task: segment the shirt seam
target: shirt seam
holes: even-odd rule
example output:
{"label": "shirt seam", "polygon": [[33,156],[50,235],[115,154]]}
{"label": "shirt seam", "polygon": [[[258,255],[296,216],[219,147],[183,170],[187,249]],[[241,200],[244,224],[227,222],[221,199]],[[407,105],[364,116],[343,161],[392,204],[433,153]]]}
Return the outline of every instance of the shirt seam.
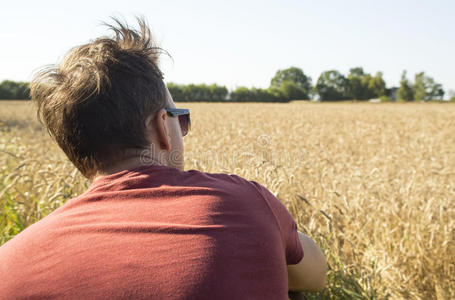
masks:
{"label": "shirt seam", "polygon": [[[265,197],[259,190],[254,183],[252,183],[255,187],[255,191],[260,195],[262,199],[265,203],[269,210],[272,214],[274,218],[276,224],[280,232],[280,234],[282,242],[284,242],[286,241],[283,241],[284,235],[280,224],[278,220],[278,218],[268,202],[265,198]],[[281,202],[278,198],[277,200]],[[260,184],[258,183],[257,183],[258,185]],[[285,244],[286,247],[286,242]]]}

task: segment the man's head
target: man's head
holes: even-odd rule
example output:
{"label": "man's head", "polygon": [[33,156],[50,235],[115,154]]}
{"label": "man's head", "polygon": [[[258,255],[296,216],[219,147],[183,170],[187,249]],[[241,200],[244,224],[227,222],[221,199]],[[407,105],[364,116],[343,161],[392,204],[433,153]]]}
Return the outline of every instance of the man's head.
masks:
{"label": "man's head", "polygon": [[60,64],[45,69],[36,74],[31,83],[31,96],[38,106],[38,117],[68,157],[83,175],[90,178],[109,169],[112,165],[149,150],[148,154],[163,164],[183,169],[183,142],[178,119],[167,114],[165,108],[176,108],[163,80],[163,76],[158,66],[158,58],[163,49],[156,46],[144,20],[138,19],[140,29],[136,30],[114,19],[116,25],[107,25],[114,33],[114,37],[102,37],[83,45],[73,48],[66,56]]}

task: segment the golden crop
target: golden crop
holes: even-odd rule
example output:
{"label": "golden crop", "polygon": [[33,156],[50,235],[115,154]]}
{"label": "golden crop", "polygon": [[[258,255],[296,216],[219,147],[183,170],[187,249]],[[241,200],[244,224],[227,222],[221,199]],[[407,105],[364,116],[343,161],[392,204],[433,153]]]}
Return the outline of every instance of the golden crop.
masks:
{"label": "golden crop", "polygon": [[[324,293],[307,295],[311,299],[329,297],[343,298],[442,299],[455,299],[455,106],[450,104],[374,104],[342,103],[320,104],[295,102],[288,104],[218,104],[178,103],[178,107],[190,108],[192,113],[192,130],[185,139],[186,169],[197,169],[208,172],[222,172],[233,173],[265,185],[286,205],[297,221],[300,230],[312,236],[323,248],[330,264],[329,283]],[[69,199],[83,192],[89,184],[73,167],[37,123],[33,106],[29,103],[8,101],[0,104],[0,245],[23,229],[46,215]]]}

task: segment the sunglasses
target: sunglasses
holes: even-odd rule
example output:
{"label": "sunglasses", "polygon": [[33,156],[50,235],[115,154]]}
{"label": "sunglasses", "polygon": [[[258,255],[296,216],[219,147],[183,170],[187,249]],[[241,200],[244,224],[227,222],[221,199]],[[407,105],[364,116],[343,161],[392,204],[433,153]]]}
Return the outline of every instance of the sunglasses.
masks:
{"label": "sunglasses", "polygon": [[191,127],[190,117],[190,113],[189,109],[168,108],[164,108],[169,116],[174,117],[178,117],[181,130],[182,134],[182,136],[186,136]]}

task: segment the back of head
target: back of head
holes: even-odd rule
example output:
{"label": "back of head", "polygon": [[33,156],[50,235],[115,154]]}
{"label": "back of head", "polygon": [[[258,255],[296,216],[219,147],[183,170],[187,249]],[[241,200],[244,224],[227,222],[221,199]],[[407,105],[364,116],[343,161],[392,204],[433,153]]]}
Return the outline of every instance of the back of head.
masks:
{"label": "back of head", "polygon": [[114,19],[114,25],[105,24],[115,34],[110,37],[102,37],[71,49],[60,64],[44,68],[35,75],[31,83],[31,97],[38,105],[38,117],[68,157],[84,176],[92,178],[98,170],[102,170],[110,164],[122,159],[126,149],[142,149],[148,146],[144,133],[145,127],[144,122],[147,117],[167,106],[166,89],[161,71],[158,66],[158,56],[164,51],[155,45],[146,22],[142,19],[138,19],[139,29],[132,29],[126,24]]}

